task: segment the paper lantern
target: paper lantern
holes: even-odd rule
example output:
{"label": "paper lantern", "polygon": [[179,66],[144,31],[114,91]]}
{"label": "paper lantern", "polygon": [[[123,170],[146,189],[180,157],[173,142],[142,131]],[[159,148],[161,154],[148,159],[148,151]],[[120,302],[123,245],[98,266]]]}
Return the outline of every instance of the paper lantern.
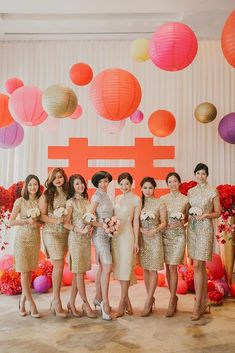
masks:
{"label": "paper lantern", "polygon": [[13,77],[9,79],[5,82],[5,87],[7,92],[10,94],[11,94],[17,89],[23,86],[24,86],[24,84],[22,80],[16,77]]}
{"label": "paper lantern", "polygon": [[178,282],[177,286],[177,290],[176,293],[178,294],[182,294],[182,295],[186,294],[188,290],[188,286],[186,281],[182,279],[179,279]]}
{"label": "paper lantern", "polygon": [[0,271],[4,271],[13,266],[14,262],[14,256],[9,254],[7,254],[3,255],[0,259]]}
{"label": "paper lantern", "polygon": [[170,112],[166,110],[157,110],[150,115],[148,122],[148,126],[151,133],[156,136],[161,137],[165,137],[169,135],[174,131],[176,124],[175,118],[173,114]]}
{"label": "paper lantern", "polygon": [[221,45],[223,53],[227,61],[231,66],[235,67],[235,9],[230,15],[226,21],[224,25],[221,37]]}
{"label": "paper lantern", "polygon": [[33,282],[33,287],[37,293],[46,293],[50,287],[50,281],[47,277],[46,275],[41,275],[37,277],[36,277]]}
{"label": "paper lantern", "polygon": [[1,128],[0,131],[0,148],[4,148],[5,149],[9,148],[13,148],[17,146],[23,141],[24,135],[24,131],[22,127],[17,122],[13,122],[11,125],[5,128]]}
{"label": "paper lantern", "polygon": [[76,119],[80,118],[83,112],[83,110],[81,106],[79,105],[78,104],[74,112],[74,113],[69,116],[68,117],[72,119]]}
{"label": "paper lantern", "polygon": [[214,280],[221,279],[224,275],[224,270],[221,259],[220,255],[213,253],[212,256],[212,260],[206,262],[206,266],[209,270],[211,275]]}
{"label": "paper lantern", "polygon": [[144,116],[142,112],[143,111],[138,110],[137,111],[133,113],[130,117],[130,119],[133,123],[137,124],[141,122],[144,118]]}
{"label": "paper lantern", "polygon": [[124,127],[126,123],[126,120],[114,121],[102,118],[99,119],[102,126],[102,129],[106,132],[112,134],[119,133]]}
{"label": "paper lantern", "polygon": [[161,273],[158,273],[157,280],[157,284],[160,288],[161,287],[165,286],[165,275]]}
{"label": "paper lantern", "polygon": [[65,264],[64,267],[63,271],[62,280],[63,284],[67,286],[67,285],[71,285],[72,284],[73,274],[74,273],[70,272],[68,265],[69,264]]}
{"label": "paper lantern", "polygon": [[91,281],[91,282],[95,282],[97,271],[98,273],[99,267],[97,264],[92,264],[91,266],[91,270],[87,271],[86,274],[87,279]]}
{"label": "paper lantern", "polygon": [[176,71],[181,70],[185,68],[192,63],[197,53],[198,46],[197,39],[194,33],[191,28],[184,24],[176,22],[168,23],[161,26],[154,32],[152,37],[150,41],[149,51],[149,55],[154,64],[161,69],[169,71]]}
{"label": "paper lantern", "polygon": [[64,118],[69,116],[74,113],[75,110],[77,106],[77,99],[76,95],[73,90],[68,87],[60,85],[52,85],[45,90],[42,97],[42,103],[43,107],[48,114],[57,118]]}
{"label": "paper lantern", "polygon": [[89,84],[93,77],[93,72],[91,68],[88,64],[84,63],[75,63],[71,68],[69,73],[71,81],[75,84],[81,86]]}
{"label": "paper lantern", "polygon": [[90,88],[90,97],[93,105],[98,115],[106,118],[112,120],[120,120],[124,119],[128,117],[136,111],[140,103],[141,99],[141,88],[139,83],[137,79],[129,72],[125,70],[116,68],[118,69],[108,69],[103,71],[96,76],[92,82]]}
{"label": "paper lantern", "polygon": [[141,39],[137,39],[132,42],[130,48],[130,54],[133,60],[139,62],[143,62],[148,60],[149,58],[149,40],[140,38]]}
{"label": "paper lantern", "polygon": [[206,102],[199,104],[196,108],[194,112],[195,117],[199,122],[203,123],[207,123],[211,122],[216,118],[217,114],[217,110],[215,106],[212,103]]}
{"label": "paper lantern", "polygon": [[8,126],[14,122],[13,118],[10,113],[8,107],[9,102],[9,98],[7,95],[0,93],[0,128],[3,128]]}
{"label": "paper lantern", "polygon": [[14,119],[20,123],[29,126],[33,126],[41,124],[47,117],[47,113],[43,109],[41,102],[42,96],[42,92],[39,88],[31,86],[23,86],[14,91],[9,100],[9,109]]}
{"label": "paper lantern", "polygon": [[144,271],[142,267],[138,265],[137,264],[134,268],[134,272],[136,276],[141,277],[143,277],[144,273]]}
{"label": "paper lantern", "polygon": [[235,298],[235,283],[234,283],[230,285],[230,293],[233,298]]}
{"label": "paper lantern", "polygon": [[218,127],[218,131],[220,136],[224,141],[229,143],[231,144],[235,144],[235,112],[234,112],[224,116],[221,120]]}

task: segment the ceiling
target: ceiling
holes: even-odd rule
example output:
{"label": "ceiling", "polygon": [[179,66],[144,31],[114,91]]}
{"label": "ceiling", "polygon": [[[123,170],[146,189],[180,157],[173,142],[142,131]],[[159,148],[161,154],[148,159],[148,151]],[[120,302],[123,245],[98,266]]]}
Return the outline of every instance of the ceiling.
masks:
{"label": "ceiling", "polygon": [[133,39],[142,37],[149,38],[151,34],[157,27],[166,22],[177,21],[185,23],[191,27],[199,39],[219,39],[224,22],[235,6],[235,0],[42,0],[38,1],[32,0],[0,0],[0,40],[33,40],[46,39],[50,40],[57,39]]}

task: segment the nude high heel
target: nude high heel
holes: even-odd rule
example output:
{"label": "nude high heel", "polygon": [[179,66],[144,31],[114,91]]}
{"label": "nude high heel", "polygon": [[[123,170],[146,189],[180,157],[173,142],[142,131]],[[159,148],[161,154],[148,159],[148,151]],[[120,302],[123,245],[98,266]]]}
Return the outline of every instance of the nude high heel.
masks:
{"label": "nude high heel", "polygon": [[173,317],[175,314],[177,310],[178,298],[176,295],[174,302],[172,304],[170,301],[168,309],[165,316],[169,318],[169,317]]}
{"label": "nude high heel", "polygon": [[68,313],[69,313],[74,317],[81,317],[82,315],[82,314],[78,312],[76,308],[75,307],[75,311],[71,309],[70,302],[68,302],[67,305]]}
{"label": "nude high heel", "polygon": [[94,307],[95,305],[95,311],[97,306],[100,308],[100,304],[101,304],[95,297],[93,300]]}
{"label": "nude high heel", "polygon": [[57,316],[63,318],[67,318],[67,314],[64,312],[60,312],[56,311],[55,306],[54,299],[52,299],[50,305],[50,311],[52,311],[56,317]]}
{"label": "nude high heel", "polygon": [[22,317],[26,316],[27,314],[26,310],[22,311],[20,310],[21,306],[21,300],[20,298],[18,306],[19,308],[19,315]]}
{"label": "nude high heel", "polygon": [[38,312],[36,308],[36,313],[32,313],[32,306],[30,306],[29,315],[30,313],[31,317],[36,318],[41,318],[41,316]]}
{"label": "nude high heel", "polygon": [[153,308],[155,308],[155,299],[153,296],[151,305],[147,308],[143,310],[140,316],[142,317],[146,317],[150,315],[153,311]]}
{"label": "nude high heel", "polygon": [[105,320],[109,321],[112,320],[112,316],[111,318],[110,314],[107,314],[104,309],[104,305],[103,300],[100,304],[100,307],[102,315],[102,319]]}

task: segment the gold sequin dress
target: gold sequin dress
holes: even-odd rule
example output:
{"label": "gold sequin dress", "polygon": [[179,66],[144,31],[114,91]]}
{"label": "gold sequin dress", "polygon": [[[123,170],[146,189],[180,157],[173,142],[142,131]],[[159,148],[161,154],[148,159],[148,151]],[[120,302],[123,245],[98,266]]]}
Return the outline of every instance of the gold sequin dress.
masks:
{"label": "gold sequin dress", "polygon": [[[91,245],[90,234],[89,230],[86,234],[81,234],[75,233],[72,229],[69,233],[68,243],[69,255],[68,253],[69,261],[70,271],[74,273],[83,273],[91,269]],[[88,211],[90,204],[89,200],[85,199],[77,199],[74,197],[68,200],[66,204],[66,208],[72,208],[72,216],[71,223],[76,227],[81,229],[85,227],[85,225],[82,218],[84,214]]]}
{"label": "gold sequin dress", "polygon": [[[40,246],[40,230],[38,226],[33,226],[29,224],[18,226],[17,227],[16,233],[14,241],[14,250],[15,268],[17,272],[29,272],[36,269],[38,265]],[[18,217],[23,220],[27,219],[27,210],[34,208],[38,208],[38,200],[26,200],[22,197],[21,197],[15,201],[13,211],[17,209],[19,210]]]}
{"label": "gold sequin dress", "polygon": [[113,275],[115,279],[128,281],[131,280],[131,284],[137,283],[134,276],[133,269],[135,264],[134,245],[134,235],[133,224],[135,209],[140,205],[141,201],[139,197],[131,192],[128,193],[120,195],[115,198],[114,211],[115,216],[120,220],[120,226],[117,234],[113,236],[112,241],[113,267]]}
{"label": "gold sequin dress", "polygon": [[[177,224],[179,224],[179,227],[173,229],[167,228],[163,231],[163,239],[164,259],[165,263],[169,265],[174,265],[181,264],[183,261],[186,243],[186,235],[185,228],[177,220]],[[188,201],[188,197],[184,195],[179,192],[175,193],[171,192],[169,194],[165,195],[160,198],[165,205],[167,212],[167,216],[168,224],[174,224],[176,221],[169,216],[174,213],[178,212],[182,213],[185,218],[186,212],[186,208]]]}
{"label": "gold sequin dress", "polygon": [[[188,224],[187,244],[188,252],[188,256],[192,259],[204,261],[211,260],[212,256],[213,242],[213,224],[211,219],[196,220],[195,218],[190,218]],[[202,185],[198,185],[188,191],[188,196],[190,207],[198,207],[205,213],[209,213],[213,212],[213,199],[218,195],[216,189],[212,187],[207,184]]]}
{"label": "gold sequin dress", "polygon": [[[64,258],[68,250],[68,231],[63,226],[63,224],[58,224],[60,225],[49,223],[45,223],[43,231],[43,236],[42,236],[45,252],[48,258],[52,260],[60,260]],[[62,207],[66,208],[66,194],[62,191],[60,191],[59,195],[55,196],[53,204],[53,210],[48,206],[48,216],[52,218],[56,218],[53,213],[55,209]]]}
{"label": "gold sequin dress", "polygon": [[[164,268],[163,263],[164,263],[163,248],[162,232],[157,232],[152,236],[150,237],[143,234],[140,235],[140,264],[144,269],[152,271],[156,271],[160,270]],[[142,209],[140,219],[141,224],[141,228],[146,228],[150,230],[154,228],[157,228],[160,223],[160,210],[165,207],[163,203],[158,199],[154,197],[149,198],[145,198],[145,203]],[[156,218],[151,218],[144,220],[142,218],[144,213],[149,214],[153,214]]]}

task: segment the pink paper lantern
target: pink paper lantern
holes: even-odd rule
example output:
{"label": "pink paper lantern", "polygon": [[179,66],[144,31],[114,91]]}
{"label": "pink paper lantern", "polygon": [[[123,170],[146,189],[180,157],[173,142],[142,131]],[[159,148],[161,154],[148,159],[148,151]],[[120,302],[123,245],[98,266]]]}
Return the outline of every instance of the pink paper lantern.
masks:
{"label": "pink paper lantern", "polygon": [[9,108],[12,115],[15,120],[25,125],[29,126],[33,126],[41,124],[47,117],[48,115],[43,109],[41,102],[42,95],[42,91],[36,87],[30,86],[24,86],[17,89],[12,95],[9,100]]}
{"label": "pink paper lantern", "polygon": [[74,113],[67,117],[72,119],[76,119],[80,118],[83,112],[83,110],[81,106],[82,105],[77,105],[77,107],[74,112]]}
{"label": "pink paper lantern", "polygon": [[9,79],[5,82],[5,87],[7,92],[10,94],[11,94],[17,89],[23,86],[24,86],[24,84],[22,80],[16,77],[13,77]]}
{"label": "pink paper lantern", "polygon": [[138,110],[137,111],[133,113],[130,117],[130,119],[133,123],[137,124],[141,122],[143,120],[144,116],[142,112],[143,111]]}
{"label": "pink paper lantern", "polygon": [[24,131],[21,125],[16,122],[13,122],[12,124],[5,128],[1,128],[0,131],[0,148],[4,148],[5,149],[9,148],[13,148],[17,146],[23,141],[24,135]]}
{"label": "pink paper lantern", "polygon": [[37,277],[36,277],[33,282],[33,287],[37,293],[46,293],[50,287],[51,281],[50,283],[50,279],[48,279],[46,275],[41,275]]}
{"label": "pink paper lantern", "polygon": [[185,68],[192,63],[197,53],[198,46],[197,39],[194,33],[191,28],[184,24],[176,22],[167,23],[159,27],[153,34],[151,41],[150,40],[149,53],[150,57],[154,64],[161,69],[168,71],[176,71],[181,70]]}

